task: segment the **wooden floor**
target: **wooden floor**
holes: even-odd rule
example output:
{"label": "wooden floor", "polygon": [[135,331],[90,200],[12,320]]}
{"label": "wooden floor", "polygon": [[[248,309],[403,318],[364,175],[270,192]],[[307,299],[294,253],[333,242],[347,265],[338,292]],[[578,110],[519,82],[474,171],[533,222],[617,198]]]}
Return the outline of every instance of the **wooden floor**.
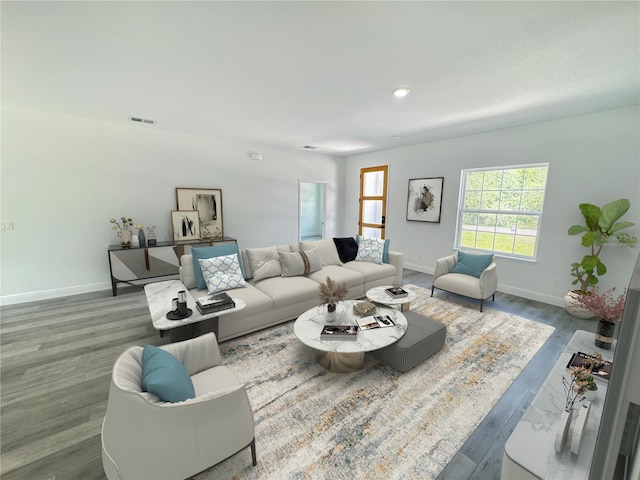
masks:
{"label": "wooden floor", "polygon": [[[26,480],[105,479],[101,461],[100,426],[106,409],[111,369],[118,355],[131,345],[167,343],[152,328],[142,287],[121,287],[116,298],[108,291],[2,307],[0,327],[0,420],[1,476],[2,480],[21,479]],[[441,474],[440,479],[499,479],[503,445],[575,330],[594,330],[592,321],[572,318],[561,308],[498,293],[494,303],[488,301],[487,306],[554,326],[556,331]],[[405,270],[405,282],[431,288],[431,275]],[[436,296],[445,297],[450,294],[437,291]]]}

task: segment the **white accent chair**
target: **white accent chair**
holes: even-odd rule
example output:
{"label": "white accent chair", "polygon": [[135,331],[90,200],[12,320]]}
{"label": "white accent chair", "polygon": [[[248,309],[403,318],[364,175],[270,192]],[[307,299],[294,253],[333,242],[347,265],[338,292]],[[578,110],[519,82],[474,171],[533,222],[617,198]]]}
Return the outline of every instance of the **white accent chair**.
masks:
{"label": "white accent chair", "polygon": [[497,287],[498,280],[495,260],[492,260],[490,264],[481,274],[479,278],[469,275],[458,273],[450,273],[458,260],[458,251],[448,256],[436,260],[436,267],[432,279],[432,286],[431,295],[433,298],[434,288],[475,299],[480,300],[480,311],[483,312],[483,303],[490,297],[495,301],[495,294]]}
{"label": "white accent chair", "polygon": [[175,403],[163,402],[153,394],[142,391],[142,347],[134,346],[125,351],[114,364],[106,414],[102,426],[102,455],[105,474],[109,480],[118,479],[184,479],[197,474],[226,459],[247,447],[251,447],[252,461],[256,466],[256,456],[253,412],[243,385],[230,369],[221,365],[220,351],[214,333],[209,333],[199,337],[160,347],[178,358],[192,378],[196,395],[193,399]]}

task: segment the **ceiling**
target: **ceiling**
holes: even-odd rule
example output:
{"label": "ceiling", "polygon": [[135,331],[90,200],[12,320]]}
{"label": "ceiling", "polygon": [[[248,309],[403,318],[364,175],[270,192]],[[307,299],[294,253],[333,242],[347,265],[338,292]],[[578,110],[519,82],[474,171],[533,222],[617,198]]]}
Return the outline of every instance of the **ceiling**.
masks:
{"label": "ceiling", "polygon": [[[640,2],[434,2],[331,2],[327,1],[199,2],[12,2],[2,1],[2,104],[129,125],[133,128],[151,128],[288,149],[317,148],[313,151],[335,155],[353,155],[571,115],[638,104],[640,93]],[[403,99],[392,96],[393,88],[406,85],[412,92]],[[130,116],[156,120],[156,125],[133,124]]]}

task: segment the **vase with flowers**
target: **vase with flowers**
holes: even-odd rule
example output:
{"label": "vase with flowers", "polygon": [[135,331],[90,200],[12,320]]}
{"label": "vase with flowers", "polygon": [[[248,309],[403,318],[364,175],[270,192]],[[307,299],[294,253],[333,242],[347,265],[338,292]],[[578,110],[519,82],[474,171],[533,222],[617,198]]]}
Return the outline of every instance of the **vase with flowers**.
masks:
{"label": "vase with flowers", "polygon": [[110,222],[112,225],[112,229],[116,231],[118,236],[120,240],[121,247],[126,248],[131,247],[132,235],[132,231],[131,229],[135,227],[131,218],[122,216],[119,221],[114,218],[110,218]]}
{"label": "vase with flowers", "polygon": [[327,276],[325,283],[321,283],[319,286],[321,306],[326,305],[327,307],[327,314],[326,316],[329,321],[335,320],[336,316],[336,311],[338,303],[344,300],[345,297],[348,292],[348,288],[345,282],[338,283]]}
{"label": "vase with flowers", "polygon": [[597,287],[587,295],[578,295],[573,300],[586,310],[599,319],[595,337],[595,345],[600,348],[607,349],[611,349],[614,337],[616,324],[621,321],[624,310],[626,295],[626,288],[620,296],[615,296],[615,287],[605,292],[600,292]]}
{"label": "vase with flowers", "polygon": [[582,365],[572,367],[569,371],[569,378],[562,376],[562,382],[565,393],[565,403],[558,427],[554,443],[554,447],[556,451],[560,452],[564,447],[573,415],[575,404],[581,402],[586,399],[591,401],[597,392],[597,386],[592,375],[593,368],[602,365],[603,361],[602,354],[591,352],[586,355],[586,360]]}

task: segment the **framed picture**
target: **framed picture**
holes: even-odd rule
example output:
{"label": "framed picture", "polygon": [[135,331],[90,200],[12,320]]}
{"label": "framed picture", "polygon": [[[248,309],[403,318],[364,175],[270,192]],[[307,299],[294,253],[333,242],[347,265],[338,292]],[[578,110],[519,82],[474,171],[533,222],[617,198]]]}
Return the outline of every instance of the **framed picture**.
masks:
{"label": "framed picture", "polygon": [[176,188],[176,189],[177,210],[180,211],[192,210],[197,212],[199,221],[201,239],[223,239],[223,228],[222,197],[221,189]]}
{"label": "framed picture", "polygon": [[171,214],[173,237],[175,242],[184,241],[192,241],[200,239],[200,226],[198,216],[198,212],[193,210],[180,210],[176,211],[172,211]]}
{"label": "framed picture", "polygon": [[430,178],[426,178],[410,179],[408,185],[407,216],[406,217],[407,221],[417,221],[439,223],[441,214],[443,185],[444,177],[434,177]]}

